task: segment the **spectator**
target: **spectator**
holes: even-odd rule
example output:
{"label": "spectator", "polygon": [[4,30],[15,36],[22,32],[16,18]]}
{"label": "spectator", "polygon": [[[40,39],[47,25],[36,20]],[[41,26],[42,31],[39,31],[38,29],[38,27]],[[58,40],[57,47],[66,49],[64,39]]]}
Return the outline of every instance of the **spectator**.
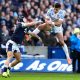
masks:
{"label": "spectator", "polygon": [[[57,2],[61,3],[62,7],[62,8],[66,10],[66,15],[65,20],[63,26],[65,29],[63,30],[67,30],[65,32],[70,29],[71,30],[73,30],[74,27],[80,27],[80,9],[79,0],[0,0],[0,24],[3,24],[4,26],[4,23],[7,28],[10,36],[12,35],[16,27],[18,17],[23,15],[26,16],[28,22],[29,20],[30,22],[34,20],[37,16],[43,16],[48,9],[48,8],[53,6],[53,3]],[[6,21],[3,23],[1,22]],[[67,37],[67,35],[64,36]]]}
{"label": "spectator", "polygon": [[[70,40],[71,46],[70,44],[71,54],[72,62],[73,72],[79,72],[80,74],[80,29],[79,28],[75,28],[74,30],[74,34],[70,36]],[[76,64],[77,60],[78,62],[76,66]],[[77,65],[77,69],[76,71],[76,67]]]}

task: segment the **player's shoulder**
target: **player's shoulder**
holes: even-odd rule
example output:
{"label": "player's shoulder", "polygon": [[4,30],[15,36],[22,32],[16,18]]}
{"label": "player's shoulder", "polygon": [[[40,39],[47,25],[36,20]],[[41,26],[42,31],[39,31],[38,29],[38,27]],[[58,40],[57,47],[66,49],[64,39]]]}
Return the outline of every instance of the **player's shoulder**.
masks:
{"label": "player's shoulder", "polygon": [[60,9],[59,12],[59,14],[61,14],[65,15],[66,13],[67,12],[63,9]]}
{"label": "player's shoulder", "polygon": [[53,12],[55,10],[53,8],[49,8],[48,11],[49,12]]}
{"label": "player's shoulder", "polygon": [[59,18],[64,19],[64,17],[66,14],[65,10],[60,9],[58,13]]}

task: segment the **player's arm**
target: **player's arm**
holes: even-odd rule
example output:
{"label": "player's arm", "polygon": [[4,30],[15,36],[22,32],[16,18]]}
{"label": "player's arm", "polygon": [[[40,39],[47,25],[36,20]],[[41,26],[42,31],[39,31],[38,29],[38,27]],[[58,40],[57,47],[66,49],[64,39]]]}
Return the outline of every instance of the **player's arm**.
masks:
{"label": "player's arm", "polygon": [[63,22],[63,20],[58,20],[54,22],[52,21],[51,20],[51,25],[60,26]]}
{"label": "player's arm", "polygon": [[46,20],[46,24],[48,24],[54,26],[60,26],[63,22],[64,19],[59,19],[54,22],[51,20]]}
{"label": "player's arm", "polygon": [[58,16],[59,18],[55,21],[53,22],[52,20],[48,20],[45,22],[54,26],[55,25],[56,26],[60,26],[63,22],[64,21],[65,11],[61,11],[59,15]]}
{"label": "player's arm", "polygon": [[26,22],[21,22],[22,26],[26,27],[27,26],[31,26],[35,25],[39,23],[43,23],[40,21],[32,21],[34,22],[30,22],[24,23]]}
{"label": "player's arm", "polygon": [[45,16],[45,23],[48,25],[50,25],[55,26],[53,25],[57,26],[60,26],[63,22],[63,20],[58,20],[54,22],[47,16],[46,18]]}

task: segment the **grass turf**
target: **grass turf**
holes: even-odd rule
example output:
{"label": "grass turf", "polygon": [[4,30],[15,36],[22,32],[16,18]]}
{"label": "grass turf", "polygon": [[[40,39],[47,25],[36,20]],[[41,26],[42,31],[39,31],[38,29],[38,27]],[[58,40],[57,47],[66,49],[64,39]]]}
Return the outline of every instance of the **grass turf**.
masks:
{"label": "grass turf", "polygon": [[28,72],[30,73],[26,72],[15,72],[11,73],[11,76],[7,78],[5,78],[0,75],[0,80],[80,80],[80,74],[74,73],[75,74],[71,73],[32,73]]}

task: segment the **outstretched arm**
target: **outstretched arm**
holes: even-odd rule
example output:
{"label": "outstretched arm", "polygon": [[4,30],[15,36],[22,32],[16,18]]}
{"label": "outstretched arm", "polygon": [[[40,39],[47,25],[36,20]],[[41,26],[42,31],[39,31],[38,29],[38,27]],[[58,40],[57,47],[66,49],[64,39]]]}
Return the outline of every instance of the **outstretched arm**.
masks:
{"label": "outstretched arm", "polygon": [[55,26],[59,26],[64,22],[62,20],[58,20],[54,22],[52,21],[46,21],[46,23],[54,26],[55,24]]}
{"label": "outstretched arm", "polygon": [[35,25],[39,23],[43,23],[40,21],[32,21],[34,22],[30,22],[24,23],[26,22],[21,22],[22,26],[26,27],[27,26],[31,26]]}
{"label": "outstretched arm", "polygon": [[60,26],[63,22],[63,20],[61,19],[55,20],[57,21],[52,21],[50,17],[48,16],[46,16],[45,18],[45,22],[48,26],[49,25],[55,26],[53,25]]}

